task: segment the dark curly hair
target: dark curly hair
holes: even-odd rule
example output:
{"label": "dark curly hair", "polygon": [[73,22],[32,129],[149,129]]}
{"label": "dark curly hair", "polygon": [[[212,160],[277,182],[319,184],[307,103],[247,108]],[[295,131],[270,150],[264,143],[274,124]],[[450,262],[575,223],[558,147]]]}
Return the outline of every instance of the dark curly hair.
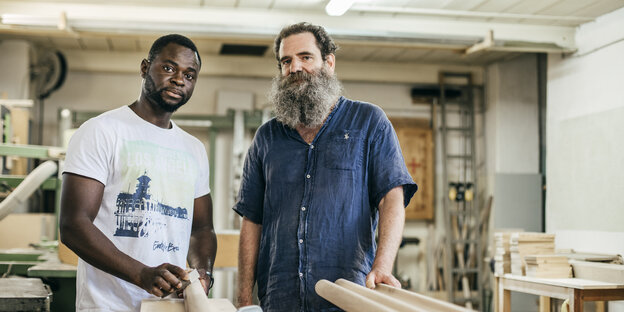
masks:
{"label": "dark curly hair", "polygon": [[278,68],[281,69],[279,53],[280,45],[283,39],[291,35],[293,35],[308,32],[314,35],[316,39],[316,43],[321,52],[322,59],[325,61],[327,55],[335,53],[338,47],[333,40],[322,26],[315,25],[305,22],[290,25],[283,28],[275,40],[274,49],[275,54],[278,64]]}
{"label": "dark curly hair", "polygon": [[201,58],[197,49],[194,43],[188,38],[182,35],[176,34],[170,34],[161,37],[156,40],[152,45],[148,54],[148,61],[153,61],[155,57],[159,54],[164,47],[170,43],[174,43],[185,47],[190,49],[195,52],[199,61],[199,65],[201,66]]}

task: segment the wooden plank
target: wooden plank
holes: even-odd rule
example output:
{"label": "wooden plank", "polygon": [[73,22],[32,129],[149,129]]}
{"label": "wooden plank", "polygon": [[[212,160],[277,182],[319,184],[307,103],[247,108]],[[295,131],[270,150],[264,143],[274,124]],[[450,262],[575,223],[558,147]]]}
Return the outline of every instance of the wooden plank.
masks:
{"label": "wooden plank", "polygon": [[59,259],[62,263],[77,266],[78,262],[78,257],[75,253],[59,240],[58,251],[58,257]]}
{"label": "wooden plank", "polygon": [[581,294],[584,301],[603,301],[620,300],[624,300],[624,289],[597,289],[593,290],[584,290]]}
{"label": "wooden plank", "polygon": [[499,281],[497,289],[498,291],[498,295],[497,312],[510,312],[511,310],[511,294],[510,290],[506,289],[505,288],[503,284],[504,282],[504,278],[499,278]]}
{"label": "wooden plank", "polygon": [[624,265],[610,264],[579,261],[571,260],[570,263],[572,265],[575,279],[576,278],[594,280],[620,284],[624,284]]}
{"label": "wooden plank", "polygon": [[411,220],[432,220],[434,217],[434,178],[433,171],[434,163],[432,131],[428,126],[429,122],[421,119],[399,118],[390,118],[396,132],[407,168],[411,176],[419,187],[418,191],[411,200],[406,210],[406,219]]}
{"label": "wooden plank", "polygon": [[28,248],[30,244],[35,244],[39,243],[44,239],[50,240],[54,239],[54,231],[56,227],[56,220],[54,214],[50,213],[14,213],[9,215],[0,221],[0,249],[19,248]]}
{"label": "wooden plank", "polygon": [[539,312],[549,312],[551,311],[550,306],[550,301],[551,303],[550,297],[544,296],[540,296],[539,299]]}
{"label": "wooden plank", "polygon": [[[30,108],[14,107],[10,108],[11,120],[12,120],[11,125],[13,135],[10,139],[10,143],[17,144],[29,144],[29,132]],[[14,175],[28,175],[28,160],[25,158],[11,157],[12,163],[10,173]]]}
{"label": "wooden plank", "polygon": [[527,282],[534,284],[550,285],[555,286],[565,287],[577,289],[624,289],[624,284],[620,284],[601,281],[591,280],[576,278],[558,278],[554,279],[542,278],[535,278],[531,277],[514,275],[510,274],[505,274],[505,280],[509,281],[512,280]]}
{"label": "wooden plank", "polygon": [[236,231],[232,231],[230,232],[219,232],[215,235],[217,235],[218,247],[214,267],[217,268],[224,268],[231,267],[236,268],[238,265],[238,253],[240,232]]}
{"label": "wooden plank", "polygon": [[508,279],[506,275],[505,277],[501,278],[500,289],[505,290],[517,291],[530,294],[541,296],[545,296],[562,299],[568,299],[570,295],[567,287],[563,286],[552,285],[540,283],[536,283],[524,280]]}
{"label": "wooden plank", "polygon": [[583,300],[580,294],[581,290],[575,289],[573,291],[571,300],[567,301],[569,302],[569,311],[572,312],[582,312],[583,310]]}

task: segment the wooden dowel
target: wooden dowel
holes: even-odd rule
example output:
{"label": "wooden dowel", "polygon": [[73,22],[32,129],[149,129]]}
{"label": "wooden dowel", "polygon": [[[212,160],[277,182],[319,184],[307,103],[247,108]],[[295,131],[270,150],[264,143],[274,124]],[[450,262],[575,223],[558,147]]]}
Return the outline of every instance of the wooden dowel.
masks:
{"label": "wooden dowel", "polygon": [[408,303],[409,302],[404,302],[396,298],[390,296],[385,293],[373,290],[365,287],[344,279],[339,279],[334,283],[340,286],[373,300],[395,310],[403,312],[429,312],[428,310],[422,309]]}
{"label": "wooden dowel", "polygon": [[452,312],[470,312],[474,311],[445,301],[440,300],[416,293],[382,284],[378,284],[375,289],[375,291],[383,293],[401,301],[415,306],[425,308],[429,311]]}
{"label": "wooden dowel", "polygon": [[353,291],[352,291],[326,280],[320,280],[316,283],[315,288],[317,294],[345,311],[377,312],[398,312],[395,310],[387,307],[375,301],[365,297]]}

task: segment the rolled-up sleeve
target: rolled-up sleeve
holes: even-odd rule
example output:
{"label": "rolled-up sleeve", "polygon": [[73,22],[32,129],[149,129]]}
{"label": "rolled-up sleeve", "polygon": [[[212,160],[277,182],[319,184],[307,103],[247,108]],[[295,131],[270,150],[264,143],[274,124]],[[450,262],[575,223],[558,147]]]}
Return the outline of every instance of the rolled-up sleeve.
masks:
{"label": "rolled-up sleeve", "polygon": [[397,136],[389,120],[384,116],[378,128],[370,149],[369,176],[369,191],[371,195],[371,205],[377,208],[381,200],[390,190],[398,186],[403,186],[404,198],[404,205],[406,208],[418,188],[410,175],[405,163]]}
{"label": "rolled-up sleeve", "polygon": [[247,153],[244,163],[242,179],[237,201],[233,208],[238,214],[257,224],[262,224],[265,183],[261,162],[258,158],[258,145],[259,135],[257,134]]}

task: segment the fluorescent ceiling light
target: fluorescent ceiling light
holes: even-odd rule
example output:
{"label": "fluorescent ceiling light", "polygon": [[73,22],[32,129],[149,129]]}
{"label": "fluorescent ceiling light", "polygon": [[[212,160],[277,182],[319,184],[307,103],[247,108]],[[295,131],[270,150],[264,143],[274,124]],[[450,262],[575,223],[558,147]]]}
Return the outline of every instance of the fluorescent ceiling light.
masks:
{"label": "fluorescent ceiling light", "polygon": [[48,16],[37,16],[17,14],[2,14],[0,17],[2,24],[8,25],[31,26],[47,27],[52,26],[57,26],[58,22],[58,17]]}
{"label": "fluorescent ceiling light", "polygon": [[333,16],[340,16],[344,14],[354,3],[357,0],[330,0],[330,2],[326,5],[325,10],[328,15]]}

